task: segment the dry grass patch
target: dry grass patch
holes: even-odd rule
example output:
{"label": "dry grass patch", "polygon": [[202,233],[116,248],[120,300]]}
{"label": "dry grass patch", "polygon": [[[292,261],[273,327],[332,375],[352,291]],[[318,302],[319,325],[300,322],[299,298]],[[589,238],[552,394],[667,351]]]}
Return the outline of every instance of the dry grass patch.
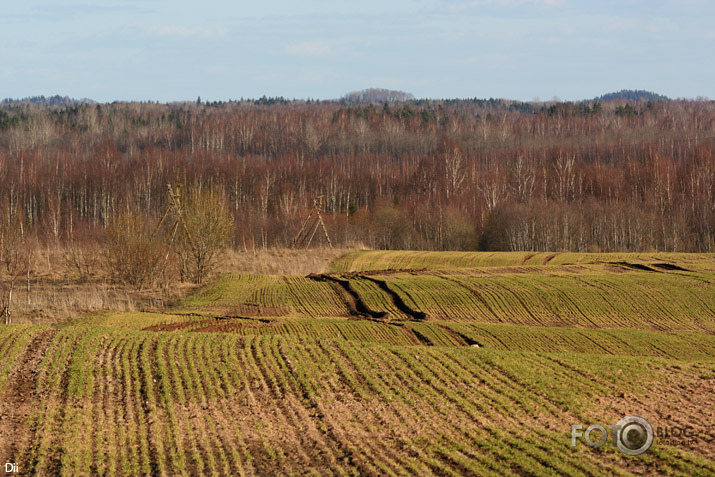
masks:
{"label": "dry grass patch", "polygon": [[333,249],[323,247],[304,250],[296,250],[279,248],[263,250],[232,251],[226,251],[223,261],[219,265],[217,271],[221,273],[241,273],[295,275],[307,275],[313,273],[324,273],[333,261],[347,253],[355,251],[355,249]]}

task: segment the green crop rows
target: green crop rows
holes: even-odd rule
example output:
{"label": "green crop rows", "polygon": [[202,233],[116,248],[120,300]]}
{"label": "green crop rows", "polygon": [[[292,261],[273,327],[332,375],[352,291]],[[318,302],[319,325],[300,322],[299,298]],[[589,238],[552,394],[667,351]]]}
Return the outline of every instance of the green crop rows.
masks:
{"label": "green crop rows", "polygon": [[618,253],[598,254],[594,253],[500,252],[430,252],[408,251],[361,251],[347,254],[332,263],[331,271],[336,273],[355,272],[371,270],[407,269],[453,270],[462,268],[511,267],[517,266],[526,267],[547,265],[552,266],[574,264],[583,264],[625,262],[650,264],[655,263],[669,263],[697,269],[702,268],[711,270],[715,269],[715,254],[653,253]]}
{"label": "green crop rows", "polygon": [[[371,252],[348,255],[333,265],[354,295],[339,282],[321,277],[225,275],[199,289],[167,313],[105,313],[81,317],[58,328],[14,325],[0,326],[0,432],[21,436],[6,461],[19,463],[25,473],[43,475],[604,475],[715,475],[715,312],[714,274],[707,255],[592,255],[554,254],[478,254]],[[658,442],[641,457],[624,457],[610,441],[601,448],[571,447],[570,424],[613,424],[626,414],[640,414],[657,427],[690,427],[698,438],[682,447]],[[630,266],[657,262],[683,268],[645,269]],[[346,273],[359,265],[372,272]],[[359,312],[357,300],[374,313]],[[376,272],[387,265],[400,271]]]}
{"label": "green crop rows", "polygon": [[482,273],[396,274],[385,278],[391,288],[400,293],[407,304],[436,320],[471,321],[546,326],[570,326],[600,328],[636,328],[669,331],[681,330],[715,332],[715,322],[711,318],[715,313],[715,273],[706,272],[676,273],[631,271],[620,273],[588,270],[580,273],[556,272],[539,274],[505,272],[486,274]]}
{"label": "green crop rows", "polygon": [[293,314],[311,316],[338,316],[345,313],[345,307],[329,283],[315,281],[299,276],[237,275],[223,275],[219,281],[203,287],[196,293],[182,302],[181,308],[188,310],[214,311],[238,315],[284,316]]}
{"label": "green crop rows", "polygon": [[[713,463],[696,452],[661,447],[646,457],[624,461],[613,448],[598,451],[568,447],[568,425],[572,422],[613,421],[625,403],[599,409],[588,405],[593,399],[608,398],[616,391],[643,395],[643,413],[660,423],[665,417],[647,392],[672,373],[680,372],[687,386],[700,379],[713,379],[713,362],[685,366],[662,358],[645,365],[635,357],[604,358],[594,365],[587,355],[559,354],[547,355],[450,346],[422,347],[362,343],[355,340],[298,338],[284,336],[244,337],[230,334],[137,332],[98,327],[79,327],[57,333],[46,355],[38,383],[47,393],[47,399],[32,413],[31,422],[36,431],[32,447],[22,456],[24,468],[37,473],[126,475],[154,473],[172,475],[264,473],[276,468],[290,474],[331,470],[338,473],[443,474],[525,473],[534,475],[651,472],[695,473],[715,470]],[[696,419],[685,410],[678,419]],[[623,380],[614,379],[613,370],[619,369]]]}

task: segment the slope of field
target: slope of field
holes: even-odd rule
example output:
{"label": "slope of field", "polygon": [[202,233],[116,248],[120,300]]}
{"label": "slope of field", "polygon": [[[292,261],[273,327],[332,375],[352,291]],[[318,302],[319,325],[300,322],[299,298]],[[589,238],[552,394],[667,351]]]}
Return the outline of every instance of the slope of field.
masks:
{"label": "slope of field", "polygon": [[562,352],[590,354],[620,355],[673,358],[685,360],[707,360],[715,357],[715,335],[693,332],[654,332],[625,329],[606,329],[600,330],[557,327],[500,325],[449,322],[447,327],[486,348],[516,351],[528,351],[545,353]]}
{"label": "slope of field", "polygon": [[335,273],[358,272],[372,270],[428,269],[433,270],[449,270],[464,268],[519,266],[531,266],[604,263],[657,264],[673,265],[697,269],[704,268],[711,271],[715,270],[715,254],[657,253],[585,253],[517,252],[431,252],[409,251],[359,251],[345,254],[331,264],[330,271]]}
{"label": "slope of field", "polygon": [[181,302],[179,308],[187,310],[197,310],[215,312],[232,315],[269,316],[299,315],[306,316],[339,316],[346,313],[345,305],[334,291],[330,283],[317,281],[300,276],[258,275],[239,275],[225,274],[216,282],[203,287],[196,293]]}
{"label": "slope of field", "polygon": [[380,276],[394,291],[398,293],[409,306],[426,314],[429,320],[470,321],[548,326],[570,326],[596,328],[632,328],[671,331],[715,331],[715,285],[715,272],[678,272],[614,271],[592,266],[575,270],[556,267],[546,272],[527,272],[509,269],[494,271],[475,271],[400,273]]}
{"label": "slope of field", "polygon": [[606,264],[493,267],[476,269],[372,271],[357,273],[305,277],[257,275],[224,275],[217,281],[200,289],[181,303],[178,310],[203,315],[255,318],[341,318],[360,316],[392,322],[413,321],[441,321],[497,323],[537,326],[563,326],[583,328],[629,328],[645,330],[715,332],[715,271],[686,269],[683,261],[675,269],[658,271]]}
{"label": "slope of field", "polygon": [[219,318],[206,315],[193,315],[121,312],[104,314],[81,322],[82,323],[138,331],[197,333],[229,333],[244,336],[259,335],[306,336],[318,339],[338,339],[398,345],[443,346],[476,346],[505,351],[558,352],[659,357],[692,360],[710,359],[715,356],[715,335],[699,332],[661,332],[630,329],[592,329],[561,327],[527,326],[465,322],[416,322],[412,321],[396,322],[340,318],[311,319],[307,318],[275,319]]}
{"label": "slope of field", "polygon": [[[23,473],[45,475],[284,475],[307,474],[388,475],[715,475],[715,272],[708,256],[656,255],[627,256],[496,254],[475,257],[462,254],[376,252],[384,263],[399,263],[402,270],[381,270],[367,252],[366,271],[307,276],[225,275],[197,290],[168,313],[110,312],[82,317],[60,327],[0,326],[0,461],[18,462]],[[688,428],[693,437],[676,445],[659,438],[644,455],[625,457],[610,441],[596,450],[581,442],[572,449],[570,425],[613,424],[629,413],[646,417],[656,429]]]}

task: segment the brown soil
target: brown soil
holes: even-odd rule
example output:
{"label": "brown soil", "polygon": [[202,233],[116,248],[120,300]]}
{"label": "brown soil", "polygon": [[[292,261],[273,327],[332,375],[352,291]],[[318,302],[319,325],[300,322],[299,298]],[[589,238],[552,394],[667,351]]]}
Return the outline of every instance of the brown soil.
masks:
{"label": "brown soil", "polygon": [[646,265],[637,263],[631,263],[623,261],[618,261],[616,262],[610,262],[611,264],[620,266],[624,268],[634,270],[655,272],[658,271]]}
{"label": "brown soil", "polygon": [[192,332],[216,331],[227,332],[242,328],[273,327],[281,325],[281,321],[274,320],[258,319],[247,322],[239,322],[234,319],[247,320],[251,320],[251,318],[239,317],[225,317],[221,316],[199,321],[186,321],[161,325],[156,325],[144,328],[143,331],[152,331],[156,332],[167,331],[179,331],[193,327]]}
{"label": "brown soil", "polygon": [[666,263],[656,263],[652,264],[654,267],[669,271],[683,271],[687,272],[691,270],[689,270],[674,264]]}
{"label": "brown soil", "polygon": [[52,329],[38,332],[31,341],[17,364],[13,367],[8,376],[0,401],[0,459],[2,463],[9,462],[19,462],[20,457],[19,453],[31,442],[33,431],[28,425],[28,417],[40,398],[40,391],[36,387],[38,374],[47,349],[58,330]]}
{"label": "brown soil", "polygon": [[200,323],[207,323],[205,324],[213,323],[213,320],[205,320],[203,321],[187,321],[168,324],[160,325],[156,325],[144,328],[143,327],[143,331],[178,331]]}
{"label": "brown soil", "polygon": [[[715,379],[711,374],[703,372],[701,376],[695,371],[682,371],[678,365],[665,365],[653,364],[650,369],[659,376],[657,384],[649,386],[642,395],[624,393],[619,386],[607,383],[596,377],[570,366],[562,359],[553,359],[557,364],[568,368],[587,379],[612,390],[607,394],[596,398],[596,408],[613,420],[628,415],[639,415],[649,420],[656,432],[658,427],[672,429],[676,427],[682,430],[688,427],[694,438],[680,447],[684,450],[690,450],[709,459],[715,458],[715,429],[712,424],[715,417],[715,393],[708,392],[715,384]],[[653,443],[657,447],[665,447],[665,444]]]}
{"label": "brown soil", "polygon": [[435,270],[427,269],[428,268],[414,269],[409,268],[407,269],[385,269],[371,270],[351,272],[340,274],[346,278],[353,278],[360,277],[364,275],[377,276],[384,276],[398,274],[410,274],[417,275],[428,274],[433,274]]}
{"label": "brown soil", "polygon": [[546,265],[558,255],[558,253],[555,253],[550,255],[545,258],[542,264],[545,265]]}
{"label": "brown soil", "polygon": [[529,260],[535,256],[537,254],[529,254],[525,256],[521,262],[521,265],[523,265]]}
{"label": "brown soil", "polygon": [[222,332],[227,333],[246,328],[258,328],[277,327],[284,323],[280,321],[274,321],[267,323],[258,322],[254,323],[249,323],[227,322],[216,321],[210,325],[192,330],[192,332]]}
{"label": "brown soil", "polygon": [[359,272],[344,274],[339,277],[327,274],[314,274],[308,275],[308,278],[318,281],[328,281],[340,287],[349,297],[345,302],[351,315],[376,319],[389,318],[389,313],[382,311],[375,311],[369,308],[357,291],[351,286],[350,279],[365,280],[375,283],[390,299],[396,308],[409,317],[410,320],[421,321],[427,319],[427,314],[421,311],[416,310],[407,305],[399,294],[390,288],[386,281],[373,277],[376,275],[386,275],[394,273],[435,273],[426,270],[406,269],[401,270],[389,270],[366,272],[373,276],[367,276],[365,272]]}
{"label": "brown soil", "polygon": [[413,335],[416,339],[416,344],[427,346],[434,346],[434,343],[425,335],[414,329],[408,329],[410,330],[405,329],[405,331],[407,331]]}
{"label": "brown soil", "polygon": [[284,316],[290,313],[290,307],[274,307],[251,303],[243,303],[238,305],[234,306],[227,310],[227,315],[237,315],[253,317],[263,317]]}

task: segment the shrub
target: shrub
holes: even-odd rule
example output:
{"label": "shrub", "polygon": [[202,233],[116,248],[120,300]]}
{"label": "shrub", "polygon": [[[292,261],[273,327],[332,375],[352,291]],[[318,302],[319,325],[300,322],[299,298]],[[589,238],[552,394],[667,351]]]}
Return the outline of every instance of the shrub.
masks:
{"label": "shrub", "polygon": [[154,283],[166,249],[165,238],[162,234],[156,233],[155,221],[135,209],[129,208],[113,217],[106,228],[104,244],[104,258],[108,268],[116,280],[130,285],[136,288],[143,288]]}

